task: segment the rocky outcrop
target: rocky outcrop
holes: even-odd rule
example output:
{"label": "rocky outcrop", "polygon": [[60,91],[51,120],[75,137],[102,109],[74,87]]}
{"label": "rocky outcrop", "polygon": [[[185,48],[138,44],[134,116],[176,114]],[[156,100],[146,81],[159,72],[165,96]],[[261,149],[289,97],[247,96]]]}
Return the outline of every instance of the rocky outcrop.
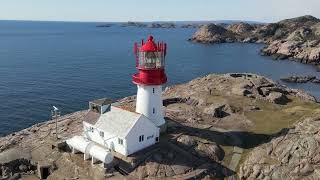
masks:
{"label": "rocky outcrop", "polygon": [[227,29],[235,33],[240,34],[248,34],[252,33],[252,32],[255,28],[254,26],[247,23],[241,22],[237,24],[232,24],[228,26],[227,25]]}
{"label": "rocky outcrop", "polygon": [[232,113],[233,113],[231,108],[230,105],[223,103],[215,103],[213,104],[212,104],[206,108],[204,109],[204,113],[213,117],[220,118],[226,117],[227,116],[231,114]]}
{"label": "rocky outcrop", "polygon": [[193,36],[190,40],[192,41],[204,43],[219,43],[232,42],[236,41],[236,34],[233,33],[233,32],[226,29],[220,26],[218,26],[214,24],[209,24],[201,27]]}
{"label": "rocky outcrop", "polygon": [[210,144],[199,143],[196,147],[195,150],[198,154],[202,157],[208,158],[214,161],[221,161],[223,159],[224,155],[223,149],[218,145],[216,143]]}
{"label": "rocky outcrop", "polygon": [[318,83],[316,84],[320,83],[320,79],[319,79],[315,76],[310,75],[308,76],[292,76],[281,78],[282,81],[292,83],[308,83],[306,82]]}
{"label": "rocky outcrop", "polygon": [[192,137],[187,135],[183,135],[177,138],[177,140],[178,143],[181,143],[181,145],[186,146],[188,148],[189,148],[195,145],[196,143],[195,139]]}
{"label": "rocky outcrop", "polygon": [[265,98],[268,100],[273,103],[278,104],[284,105],[285,104],[289,102],[289,100],[283,93],[277,92],[272,92]]}
{"label": "rocky outcrop", "polygon": [[318,179],[320,170],[319,166],[320,162],[320,132],[318,127],[320,126],[320,119],[319,118],[309,118],[299,123],[293,128],[283,132],[280,136],[274,139],[270,142],[262,145],[256,148],[249,154],[244,163],[240,166],[240,170],[238,174],[240,179]]}
{"label": "rocky outcrop", "polygon": [[266,47],[261,50],[261,55],[271,56],[275,59],[293,59],[303,63],[316,64],[314,65],[320,64],[320,20],[311,16],[303,16],[301,17],[284,20],[277,23],[254,25],[243,23],[232,24],[226,27],[215,25],[208,25],[199,29],[189,40],[201,43],[218,43],[233,42],[256,43],[263,43],[267,44]]}

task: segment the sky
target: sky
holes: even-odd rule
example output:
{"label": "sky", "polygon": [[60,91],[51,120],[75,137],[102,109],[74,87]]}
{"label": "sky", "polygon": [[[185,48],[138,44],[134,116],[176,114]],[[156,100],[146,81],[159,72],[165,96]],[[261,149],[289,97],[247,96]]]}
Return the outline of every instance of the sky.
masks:
{"label": "sky", "polygon": [[66,0],[0,0],[0,20],[27,20],[62,21],[84,21],[107,22],[142,21],[191,21],[214,20],[247,20],[265,22],[273,22],[288,18],[304,15],[311,15],[320,18],[320,0],[156,0]]}

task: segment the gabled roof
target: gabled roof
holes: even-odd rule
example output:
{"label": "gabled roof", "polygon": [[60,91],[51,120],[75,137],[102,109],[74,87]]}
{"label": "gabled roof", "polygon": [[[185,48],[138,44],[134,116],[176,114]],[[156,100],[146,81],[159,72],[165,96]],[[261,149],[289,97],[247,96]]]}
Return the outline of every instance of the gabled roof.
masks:
{"label": "gabled roof", "polygon": [[98,120],[94,126],[104,131],[122,138],[125,138],[126,136],[139,119],[139,118],[143,116],[142,114],[137,114],[139,113],[132,112],[113,106],[112,106],[110,111],[105,113],[100,116]]}

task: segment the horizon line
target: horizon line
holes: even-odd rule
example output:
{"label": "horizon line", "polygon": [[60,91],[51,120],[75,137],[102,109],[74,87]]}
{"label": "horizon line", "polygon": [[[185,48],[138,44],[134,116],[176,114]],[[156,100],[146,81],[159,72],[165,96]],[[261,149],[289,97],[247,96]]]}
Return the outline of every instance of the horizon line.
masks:
{"label": "horizon line", "polygon": [[222,20],[224,19],[216,20],[156,20],[148,21],[150,20],[142,21],[139,20],[135,21],[131,20],[123,21],[100,21],[82,20],[39,20],[41,19],[37,20],[19,19],[0,19],[0,21],[16,21],[35,22],[60,22],[79,23],[120,23],[133,22],[144,23],[163,22],[205,22],[224,21],[228,21],[245,22],[264,23],[271,23],[273,22],[262,21],[248,20],[232,19],[228,19]]}

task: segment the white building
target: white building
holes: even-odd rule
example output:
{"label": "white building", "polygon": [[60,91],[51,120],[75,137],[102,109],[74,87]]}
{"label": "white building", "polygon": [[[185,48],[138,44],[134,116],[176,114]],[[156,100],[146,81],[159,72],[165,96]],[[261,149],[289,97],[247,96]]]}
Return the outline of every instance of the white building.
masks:
{"label": "white building", "polygon": [[87,139],[101,145],[106,148],[119,153],[125,156],[127,156],[147,147],[152,145],[159,141],[159,128],[150,120],[145,116],[141,114],[122,109],[114,105],[110,105],[105,99],[94,101],[89,103],[90,110],[85,117],[83,123],[83,136]]}

